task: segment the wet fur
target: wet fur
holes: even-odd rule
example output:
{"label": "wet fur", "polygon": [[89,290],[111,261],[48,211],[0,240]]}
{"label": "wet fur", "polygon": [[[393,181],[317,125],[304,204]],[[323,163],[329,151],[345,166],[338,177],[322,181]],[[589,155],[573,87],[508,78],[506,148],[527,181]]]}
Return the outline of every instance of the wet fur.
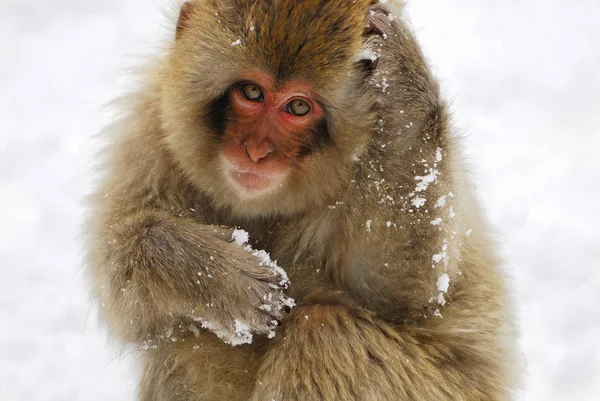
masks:
{"label": "wet fur", "polygon": [[[141,401],[234,400],[255,401],[508,400],[518,383],[519,365],[514,351],[515,335],[504,273],[500,270],[493,242],[474,198],[456,138],[451,131],[447,108],[414,38],[399,18],[389,22],[384,11],[369,17],[370,1],[325,0],[279,1],[206,0],[187,5],[171,50],[150,74],[144,89],[127,99],[125,117],[108,130],[113,142],[106,157],[104,181],[93,200],[89,228],[89,274],[109,329],[122,340],[143,347],[144,374],[140,389]],[[281,79],[300,78],[311,83],[326,106],[331,141],[298,161],[287,185],[268,199],[242,200],[217,176],[218,123],[209,118],[210,105],[248,68],[260,68]],[[200,327],[192,318],[210,312],[203,304],[214,299],[222,310],[241,310],[249,301],[241,289],[252,285],[258,294],[269,280],[227,241],[234,226],[249,231],[255,248],[266,249],[288,273],[292,284],[289,292],[298,305],[285,317],[273,340],[258,335],[252,345],[231,347]],[[375,71],[369,76],[353,61],[367,39],[382,52]],[[206,268],[230,273],[221,280],[198,279],[196,272]],[[441,304],[436,284],[440,274],[449,274],[450,286]],[[362,36],[368,20],[377,25],[388,37]],[[436,180],[417,192],[419,178],[432,172],[437,171]],[[239,283],[225,280],[243,270]],[[426,200],[416,208],[416,196]],[[243,46],[231,46],[241,37]]]}

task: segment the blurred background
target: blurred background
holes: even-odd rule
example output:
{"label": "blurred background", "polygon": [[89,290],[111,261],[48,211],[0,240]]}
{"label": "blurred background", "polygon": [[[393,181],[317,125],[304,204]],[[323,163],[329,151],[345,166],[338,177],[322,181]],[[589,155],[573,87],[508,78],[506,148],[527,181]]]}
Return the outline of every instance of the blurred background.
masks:
{"label": "blurred background", "polygon": [[[513,276],[522,334],[521,345],[529,366],[522,401],[600,400],[600,145],[600,0],[411,0],[406,12],[454,110],[456,127],[466,136],[465,145],[489,219],[498,228],[503,255]],[[161,48],[172,35],[174,22],[160,12],[173,6],[167,0],[0,0],[0,401],[134,400],[137,376],[134,358],[109,343],[88,300],[81,264],[82,199],[92,184],[90,165],[97,144],[91,138],[111,117],[101,106],[127,87],[126,70]]]}

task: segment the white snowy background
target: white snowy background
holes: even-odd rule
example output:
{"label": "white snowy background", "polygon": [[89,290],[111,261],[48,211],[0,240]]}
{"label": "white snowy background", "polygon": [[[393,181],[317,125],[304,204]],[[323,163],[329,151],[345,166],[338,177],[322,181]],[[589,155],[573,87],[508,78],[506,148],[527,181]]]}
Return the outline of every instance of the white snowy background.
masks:
{"label": "white snowy background", "polygon": [[[426,53],[452,102],[457,127],[468,136],[466,145],[489,218],[499,230],[506,262],[513,271],[522,327],[522,348],[529,364],[522,401],[600,400],[600,90],[600,0],[412,0],[407,9]],[[160,40],[170,36],[169,23],[152,0],[0,0],[0,401],[134,401],[137,376],[133,358],[119,353],[99,327],[82,279],[80,230],[83,216],[81,199],[90,187],[89,167],[95,145],[90,138],[109,118],[101,106],[123,89],[125,68],[136,64],[136,57],[155,51]]]}

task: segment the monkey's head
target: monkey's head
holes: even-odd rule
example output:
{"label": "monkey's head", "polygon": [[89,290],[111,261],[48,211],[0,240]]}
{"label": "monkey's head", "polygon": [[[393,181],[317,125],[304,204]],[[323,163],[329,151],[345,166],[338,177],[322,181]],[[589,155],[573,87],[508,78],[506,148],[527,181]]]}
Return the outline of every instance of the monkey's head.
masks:
{"label": "monkey's head", "polygon": [[184,4],[181,10],[175,40],[161,75],[161,115],[167,143],[188,178],[220,208],[228,207],[234,214],[255,215],[290,214],[333,201],[341,189],[350,184],[356,161],[366,147],[372,132],[375,118],[373,94],[366,83],[368,74],[359,59],[364,45],[364,34],[368,12],[374,0],[199,0]]}

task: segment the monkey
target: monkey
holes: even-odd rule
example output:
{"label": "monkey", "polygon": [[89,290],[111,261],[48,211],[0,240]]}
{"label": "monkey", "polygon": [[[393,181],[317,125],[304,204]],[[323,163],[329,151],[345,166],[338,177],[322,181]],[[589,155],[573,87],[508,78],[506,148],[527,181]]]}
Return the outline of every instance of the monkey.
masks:
{"label": "monkey", "polygon": [[182,4],[170,49],[149,67],[140,89],[123,100],[123,116],[107,130],[111,142],[103,157],[101,182],[91,199],[87,231],[87,269],[92,291],[110,333],[139,350],[143,371],[138,394],[141,401],[231,400],[236,401],[354,401],[509,400],[519,385],[520,367],[509,282],[497,253],[493,235],[478,204],[445,100],[414,36],[402,17],[402,5],[370,0],[193,0]]}

